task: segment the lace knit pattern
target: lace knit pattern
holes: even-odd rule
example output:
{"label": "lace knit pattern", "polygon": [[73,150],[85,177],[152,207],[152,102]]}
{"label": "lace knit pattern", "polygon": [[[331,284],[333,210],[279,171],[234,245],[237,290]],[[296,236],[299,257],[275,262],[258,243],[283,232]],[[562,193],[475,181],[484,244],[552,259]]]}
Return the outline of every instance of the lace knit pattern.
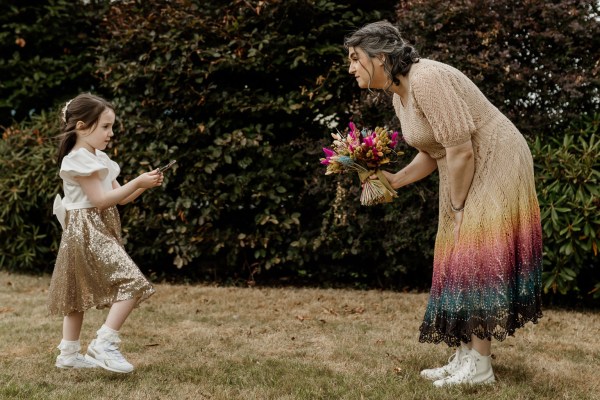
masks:
{"label": "lace knit pattern", "polygon": [[[540,213],[534,183],[532,156],[525,140],[516,127],[488,101],[472,81],[453,67],[427,59],[423,59],[413,65],[409,74],[410,89],[406,105],[395,94],[393,102],[406,142],[436,159],[440,178],[439,199],[439,217],[434,256],[434,265],[431,293],[420,332],[420,342],[444,342],[451,346],[459,346],[461,341],[468,342],[473,334],[480,338],[503,340],[529,321],[536,323],[541,316],[541,288],[542,246]],[[466,199],[459,240],[454,244],[454,215],[451,210],[445,148],[461,144],[471,139],[475,157],[475,172],[472,184]]]}

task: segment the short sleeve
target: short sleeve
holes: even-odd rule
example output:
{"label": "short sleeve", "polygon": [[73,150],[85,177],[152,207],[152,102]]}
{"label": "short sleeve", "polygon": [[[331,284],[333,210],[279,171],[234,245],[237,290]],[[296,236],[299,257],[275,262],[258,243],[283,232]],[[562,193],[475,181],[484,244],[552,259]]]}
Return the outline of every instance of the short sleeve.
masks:
{"label": "short sleeve", "polygon": [[97,150],[97,155],[101,160],[107,167],[108,167],[109,171],[108,177],[109,176],[111,182],[115,180],[118,176],[120,173],[120,168],[118,164],[110,159],[104,152]]}
{"label": "short sleeve", "polygon": [[105,179],[109,173],[109,168],[95,155],[84,149],[78,149],[63,158],[60,171],[60,177],[63,179],[72,183],[77,183],[75,178],[83,176],[89,176],[97,172],[101,180]]}
{"label": "short sleeve", "polygon": [[412,96],[432,128],[435,140],[445,147],[452,147],[467,142],[470,138],[475,129],[475,125],[471,114],[465,101],[461,96],[461,80],[451,72],[432,67],[420,69],[412,78],[411,83]]}

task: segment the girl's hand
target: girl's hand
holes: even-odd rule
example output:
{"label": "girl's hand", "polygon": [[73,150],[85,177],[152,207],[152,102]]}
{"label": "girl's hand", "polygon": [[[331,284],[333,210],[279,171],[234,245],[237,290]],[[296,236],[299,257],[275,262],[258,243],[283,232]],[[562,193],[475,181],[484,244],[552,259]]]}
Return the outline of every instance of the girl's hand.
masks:
{"label": "girl's hand", "polygon": [[152,188],[158,186],[162,184],[164,178],[163,174],[158,169],[145,173],[141,174],[137,179],[140,188],[145,188],[143,189]]}
{"label": "girl's hand", "polygon": [[454,225],[454,241],[455,247],[458,242],[460,233],[460,230],[462,223],[464,211],[462,210],[459,212],[455,212],[454,214],[455,218]]}

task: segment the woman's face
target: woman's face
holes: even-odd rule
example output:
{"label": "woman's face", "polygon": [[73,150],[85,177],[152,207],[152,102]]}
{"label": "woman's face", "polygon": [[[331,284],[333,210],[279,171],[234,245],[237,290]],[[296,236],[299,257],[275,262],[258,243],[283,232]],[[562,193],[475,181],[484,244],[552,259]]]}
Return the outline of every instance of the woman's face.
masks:
{"label": "woman's face", "polygon": [[354,75],[360,88],[381,89],[387,87],[388,81],[383,66],[383,62],[378,57],[369,57],[360,47],[349,47],[348,54],[350,64],[348,72],[353,75]]}

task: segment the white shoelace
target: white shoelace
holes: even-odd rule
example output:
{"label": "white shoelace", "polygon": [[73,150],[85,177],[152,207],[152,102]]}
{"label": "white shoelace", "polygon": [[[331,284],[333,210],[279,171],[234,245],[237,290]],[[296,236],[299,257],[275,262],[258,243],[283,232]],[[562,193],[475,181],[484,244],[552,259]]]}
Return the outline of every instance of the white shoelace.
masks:
{"label": "white shoelace", "polygon": [[472,355],[468,354],[463,357],[463,364],[460,369],[456,371],[456,373],[449,377],[444,379],[450,382],[461,383],[468,381],[474,377],[476,373],[476,358]]}
{"label": "white shoelace", "polygon": [[118,361],[125,361],[125,359],[118,349],[118,348],[115,343],[110,343],[110,345],[104,348],[105,352],[109,354],[110,356]]}

